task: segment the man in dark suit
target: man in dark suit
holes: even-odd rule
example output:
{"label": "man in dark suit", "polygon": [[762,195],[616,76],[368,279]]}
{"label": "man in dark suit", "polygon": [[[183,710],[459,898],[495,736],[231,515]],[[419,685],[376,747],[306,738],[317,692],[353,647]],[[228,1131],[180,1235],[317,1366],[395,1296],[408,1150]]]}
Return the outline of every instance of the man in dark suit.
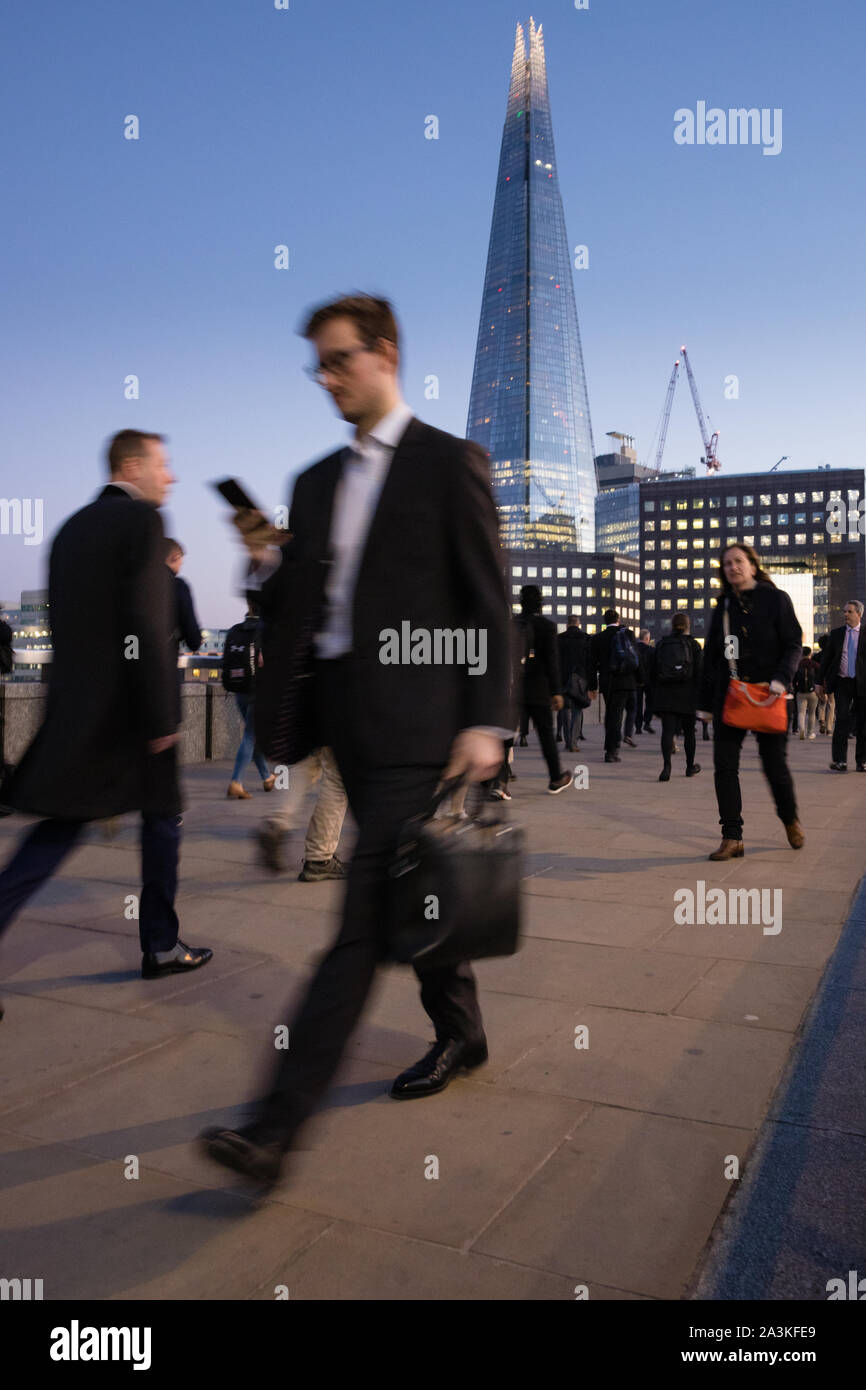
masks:
{"label": "man in dark suit", "polygon": [[[347,880],[341,930],[305,993],[289,1029],[290,1047],[278,1054],[265,1097],[244,1129],[206,1131],[201,1144],[212,1159],[255,1179],[273,1181],[294,1138],[330,1083],[387,949],[387,873],[403,822],[426,809],[441,778],[459,774],[478,782],[495,775],[515,723],[509,692],[509,618],[487,458],[478,446],[423,424],[401,400],[398,385],[398,331],[389,302],[359,295],[317,309],[303,329],[319,357],[313,373],[329,392],[341,416],[355,426],[353,441],[300,474],[295,482],[286,534],[269,528],[260,514],[240,514],[237,522],[259,572],[274,570],[260,585],[265,628],[256,691],[256,728],[261,750],[275,761],[295,763],[314,747],[332,747],[359,832]],[[396,1078],[390,1093],[397,1099],[427,1097],[442,1090],[459,1070],[482,1065],[488,1050],[470,965],[418,970],[422,1003],[433,1023],[437,1043],[419,1062]],[[424,638],[439,629],[465,637],[465,661],[432,658]],[[284,542],[268,556],[266,545]]]}
{"label": "man in dark suit", "polygon": [[0,794],[3,804],[44,819],[28,833],[0,876],[0,933],[76,844],[87,822],[140,810],[142,889],[138,911],[143,978],[195,970],[212,958],[210,949],[189,947],[179,940],[175,909],[181,804],[176,759],[180,705],[173,640],[175,617],[171,576],[163,560],[164,535],[158,509],[173,481],[161,435],[125,429],[112,439],[108,452],[110,480],[95,500],[68,519],[53,540],[49,566],[49,606],[53,651],[45,721]]}
{"label": "man in dark suit", "polygon": [[573,614],[568,617],[566,629],[557,635],[557,646],[563,697],[565,702],[564,734],[567,751],[579,752],[579,743],[583,736],[583,720],[584,706],[579,704],[569,690],[572,675],[587,683],[590,646],[589,636],[581,629],[579,615]]}
{"label": "man in dark suit", "polygon": [[522,720],[533,723],[538,733],[549,776],[548,793],[557,794],[571,785],[571,775],[562,770],[555,739],[552,712],[563,708],[562,682],[560,673],[555,624],[542,615],[542,593],[536,585],[524,585],[520,591],[521,613],[514,620],[518,630],[518,646],[522,643],[521,684]]}
{"label": "man in dark suit", "polygon": [[844,610],[845,624],[831,631],[823,648],[815,690],[820,699],[825,693],[835,696],[835,724],[833,730],[831,771],[847,772],[848,742],[852,722],[855,730],[855,763],[857,772],[866,772],[866,644],[862,640],[861,622],[864,606],[859,600],[848,600]]}
{"label": "man in dark suit", "polygon": [[[638,657],[633,635],[629,629],[620,627],[619,614],[614,610],[607,610],[602,617],[606,627],[593,637],[591,650],[589,696],[594,699],[600,688],[605,701],[605,728],[604,761],[608,763],[620,762],[619,748],[622,738],[622,722],[627,696],[637,688]],[[633,660],[629,658],[629,652],[633,652]]]}

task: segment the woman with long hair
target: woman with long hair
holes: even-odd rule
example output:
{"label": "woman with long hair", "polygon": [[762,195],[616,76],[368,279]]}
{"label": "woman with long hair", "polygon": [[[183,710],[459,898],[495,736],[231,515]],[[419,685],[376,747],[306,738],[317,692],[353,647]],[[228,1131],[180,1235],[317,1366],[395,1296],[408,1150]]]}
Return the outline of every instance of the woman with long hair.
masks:
{"label": "woman with long hair", "polygon": [[[712,860],[726,860],[744,855],[742,805],[739,777],[740,750],[747,730],[723,723],[723,709],[731,675],[729,660],[734,656],[738,680],[769,686],[769,692],[782,699],[786,696],[802,656],[802,630],[789,596],[777,587],[763,569],[752,546],[736,542],[725,547],[720,558],[722,588],[704,646],[699,718],[713,718],[715,786],[722,832],[721,848],[707,856]],[[763,770],[792,848],[801,849],[805,838],[799,822],[794,787],[786,756],[787,729],[783,732],[756,732]]]}

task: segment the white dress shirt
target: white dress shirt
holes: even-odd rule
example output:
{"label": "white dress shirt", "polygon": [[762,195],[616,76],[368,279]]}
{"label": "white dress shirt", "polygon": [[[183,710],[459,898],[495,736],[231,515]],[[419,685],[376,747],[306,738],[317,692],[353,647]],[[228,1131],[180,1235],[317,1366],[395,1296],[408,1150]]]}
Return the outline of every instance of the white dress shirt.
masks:
{"label": "white dress shirt", "polygon": [[402,400],[367,433],[358,435],[348,449],[334,497],[330,535],[332,562],[325,590],[327,605],[324,623],[315,640],[316,655],[323,659],[332,659],[348,653],[352,647],[352,607],[359,566],[384,481],[397,445],[413,415],[412,411]]}

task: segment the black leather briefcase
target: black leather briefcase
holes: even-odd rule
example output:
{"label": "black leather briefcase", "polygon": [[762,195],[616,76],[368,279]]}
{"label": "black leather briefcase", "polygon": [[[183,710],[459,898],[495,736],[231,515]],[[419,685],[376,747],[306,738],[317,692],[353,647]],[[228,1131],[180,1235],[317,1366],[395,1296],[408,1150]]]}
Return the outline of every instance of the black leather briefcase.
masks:
{"label": "black leather briefcase", "polygon": [[434,815],[440,804],[460,783],[460,778],[449,781],[436,793],[427,811],[403,825],[395,858],[389,868],[389,944],[391,959],[421,967],[453,965],[461,961],[514,954],[518,949],[520,922],[520,882],[523,870],[525,831],[503,819],[496,803],[483,803],[475,815]]}

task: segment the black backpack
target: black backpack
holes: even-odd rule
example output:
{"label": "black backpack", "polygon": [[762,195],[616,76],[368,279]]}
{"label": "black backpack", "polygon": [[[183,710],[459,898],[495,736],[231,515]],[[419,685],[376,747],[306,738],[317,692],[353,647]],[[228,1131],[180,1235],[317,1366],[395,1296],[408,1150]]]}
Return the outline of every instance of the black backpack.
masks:
{"label": "black backpack", "polygon": [[257,621],[247,619],[231,628],[226,636],[222,662],[222,683],[225,690],[232,693],[243,693],[248,694],[253,691],[259,640],[259,625]]}
{"label": "black backpack", "polygon": [[660,684],[688,683],[692,681],[694,672],[693,654],[690,642],[683,636],[676,634],[665,636],[656,648],[656,677]]}
{"label": "black backpack", "polygon": [[794,678],[794,693],[813,693],[815,685],[815,668],[811,659],[804,659],[799,666]]}
{"label": "black backpack", "polygon": [[637,672],[639,664],[639,658],[635,643],[628,629],[618,625],[614,632],[610,650],[610,673],[615,674],[625,674]]}

